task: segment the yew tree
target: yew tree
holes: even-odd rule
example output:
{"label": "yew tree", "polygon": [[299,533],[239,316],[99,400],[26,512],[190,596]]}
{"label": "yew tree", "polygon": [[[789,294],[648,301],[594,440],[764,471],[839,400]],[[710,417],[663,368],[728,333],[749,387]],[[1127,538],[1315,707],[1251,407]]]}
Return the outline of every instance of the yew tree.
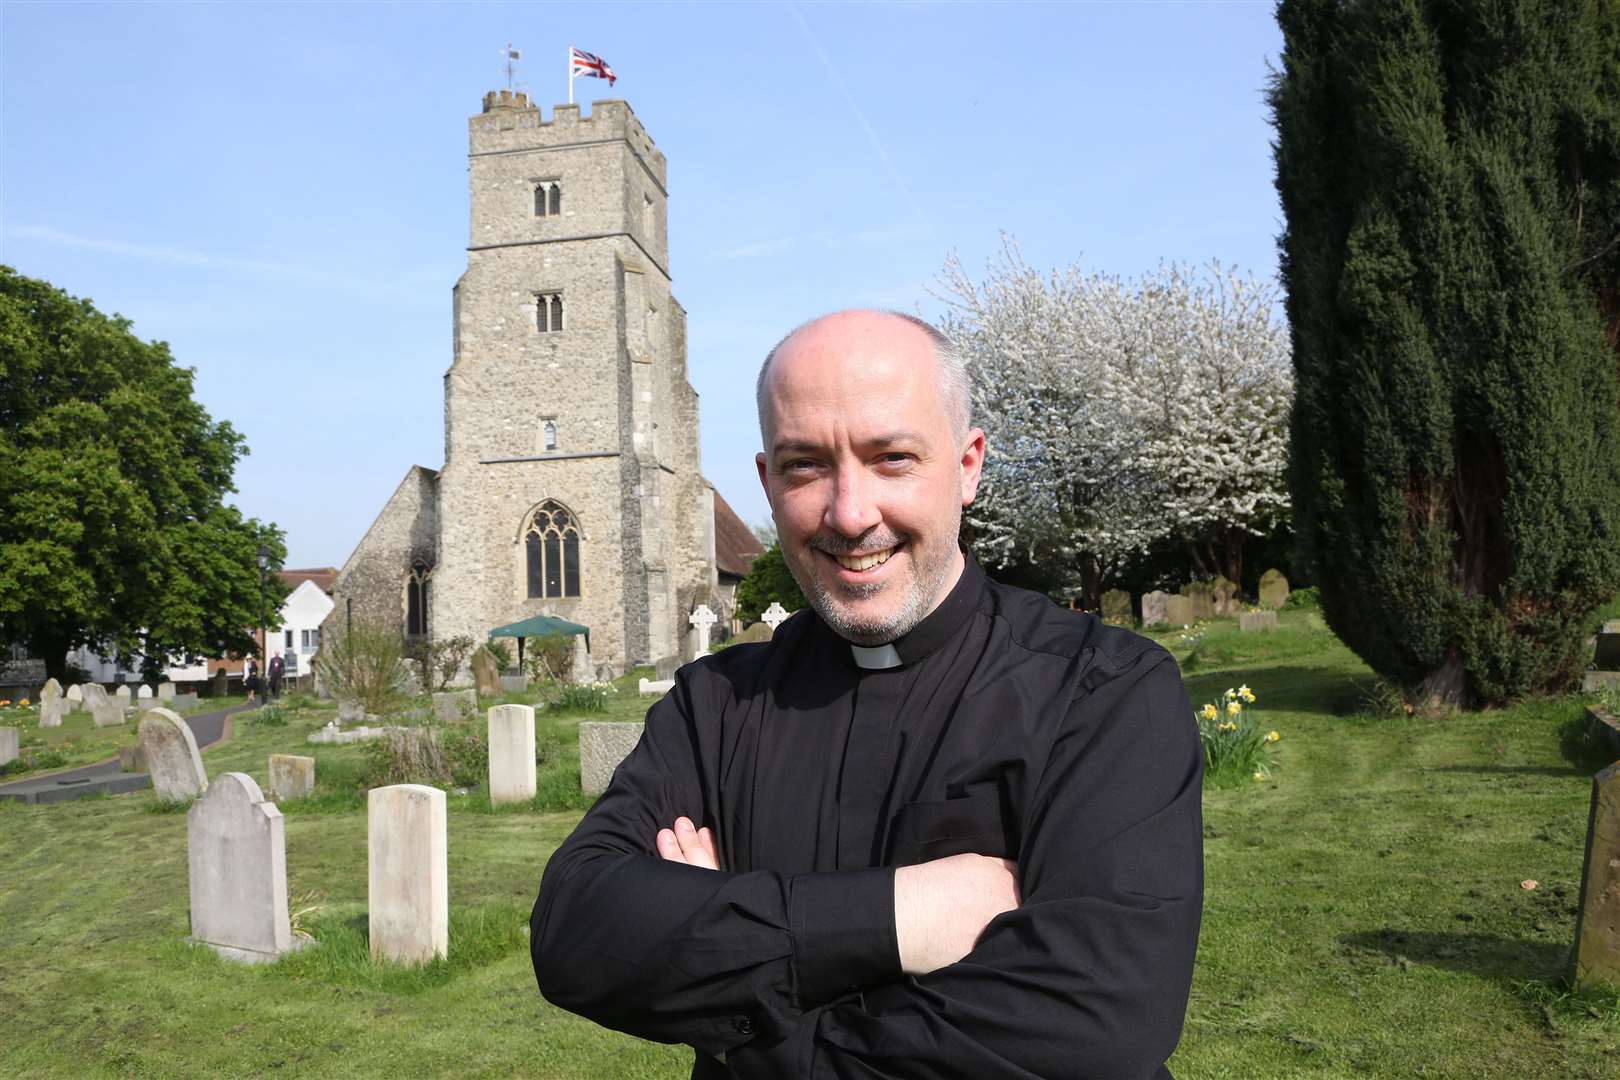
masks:
{"label": "yew tree", "polygon": [[1620,590],[1620,382],[1615,348],[1620,279],[1620,6],[1612,0],[1403,0],[1389,3],[1283,0],[1277,10],[1286,48],[1272,88],[1277,185],[1286,221],[1280,244],[1297,373],[1289,475],[1300,554],[1313,567],[1330,627],[1375,670],[1431,709],[1500,702],[1523,693],[1568,687],[1583,665],[1593,610]]}
{"label": "yew tree", "polygon": [[[165,343],[140,341],[123,317],[109,316],[45,282],[0,266],[0,649],[20,645],[44,660],[49,675],[62,677],[69,649],[87,644],[105,655],[142,653],[148,672],[174,660],[252,651],[252,628],[267,623],[287,591],[274,572],[285,556],[280,531],[225,504],[235,464],[248,450],[229,422],[215,422],[192,397],[193,370],[176,366]],[[256,555],[262,544],[271,550],[271,567],[262,583]]]}

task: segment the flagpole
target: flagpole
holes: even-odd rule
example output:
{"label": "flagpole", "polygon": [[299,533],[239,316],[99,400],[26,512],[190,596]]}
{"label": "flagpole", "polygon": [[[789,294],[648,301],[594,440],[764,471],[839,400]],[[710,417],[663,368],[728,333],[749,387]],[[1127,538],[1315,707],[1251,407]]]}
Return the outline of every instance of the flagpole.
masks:
{"label": "flagpole", "polygon": [[568,52],[567,68],[568,68],[568,98],[570,106],[574,104],[573,47],[570,45]]}

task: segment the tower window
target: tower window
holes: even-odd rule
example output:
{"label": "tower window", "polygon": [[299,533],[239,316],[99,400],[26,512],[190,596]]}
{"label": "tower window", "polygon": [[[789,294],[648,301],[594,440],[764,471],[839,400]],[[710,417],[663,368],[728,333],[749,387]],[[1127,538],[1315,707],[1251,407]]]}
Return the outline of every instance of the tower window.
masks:
{"label": "tower window", "polygon": [[580,540],[577,522],[569,510],[549,499],[541,505],[531,520],[525,534],[527,577],[527,596],[531,598],[576,597],[580,595],[579,547]]}
{"label": "tower window", "polygon": [[535,217],[560,216],[560,181],[543,181],[536,185],[534,193]]}
{"label": "tower window", "polygon": [[535,326],[539,332],[560,332],[563,328],[563,303],[560,293],[537,294]]}
{"label": "tower window", "polygon": [[643,200],[643,229],[645,238],[651,242],[655,234],[655,226],[654,205],[651,197],[644,193]]}
{"label": "tower window", "polygon": [[542,425],[542,446],[544,451],[554,451],[558,447],[556,423],[548,418]]}
{"label": "tower window", "polygon": [[421,560],[414,562],[406,583],[406,636],[419,636],[426,635],[428,631],[429,589],[431,571]]}

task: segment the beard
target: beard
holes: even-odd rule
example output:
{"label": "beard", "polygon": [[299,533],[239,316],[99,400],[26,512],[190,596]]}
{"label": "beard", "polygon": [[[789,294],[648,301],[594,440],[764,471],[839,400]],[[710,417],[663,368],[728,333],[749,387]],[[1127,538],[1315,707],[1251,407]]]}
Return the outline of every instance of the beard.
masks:
{"label": "beard", "polygon": [[[908,633],[928,615],[940,599],[951,565],[962,513],[958,506],[952,522],[943,522],[939,544],[928,547],[918,544],[913,537],[893,532],[869,534],[853,541],[835,535],[814,537],[808,547],[836,555],[906,544],[907,571],[901,579],[868,584],[828,582],[807,566],[802,574],[790,561],[790,568],[809,602],[826,624],[839,636],[855,644],[868,647],[892,642]],[[898,607],[885,613],[862,613],[852,605],[896,589],[904,591]]]}

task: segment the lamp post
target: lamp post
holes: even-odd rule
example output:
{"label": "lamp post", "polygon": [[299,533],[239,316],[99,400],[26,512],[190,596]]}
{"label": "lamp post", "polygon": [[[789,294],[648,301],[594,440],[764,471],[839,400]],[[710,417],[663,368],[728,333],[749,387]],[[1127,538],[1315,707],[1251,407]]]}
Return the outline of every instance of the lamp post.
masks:
{"label": "lamp post", "polygon": [[[257,564],[259,569],[260,613],[264,616],[265,608],[265,574],[270,563],[271,552],[267,545],[260,545],[257,554]],[[261,630],[261,662],[259,679],[262,686],[267,676],[268,666],[268,629],[264,626]],[[262,703],[265,698],[261,690],[259,699]]]}

